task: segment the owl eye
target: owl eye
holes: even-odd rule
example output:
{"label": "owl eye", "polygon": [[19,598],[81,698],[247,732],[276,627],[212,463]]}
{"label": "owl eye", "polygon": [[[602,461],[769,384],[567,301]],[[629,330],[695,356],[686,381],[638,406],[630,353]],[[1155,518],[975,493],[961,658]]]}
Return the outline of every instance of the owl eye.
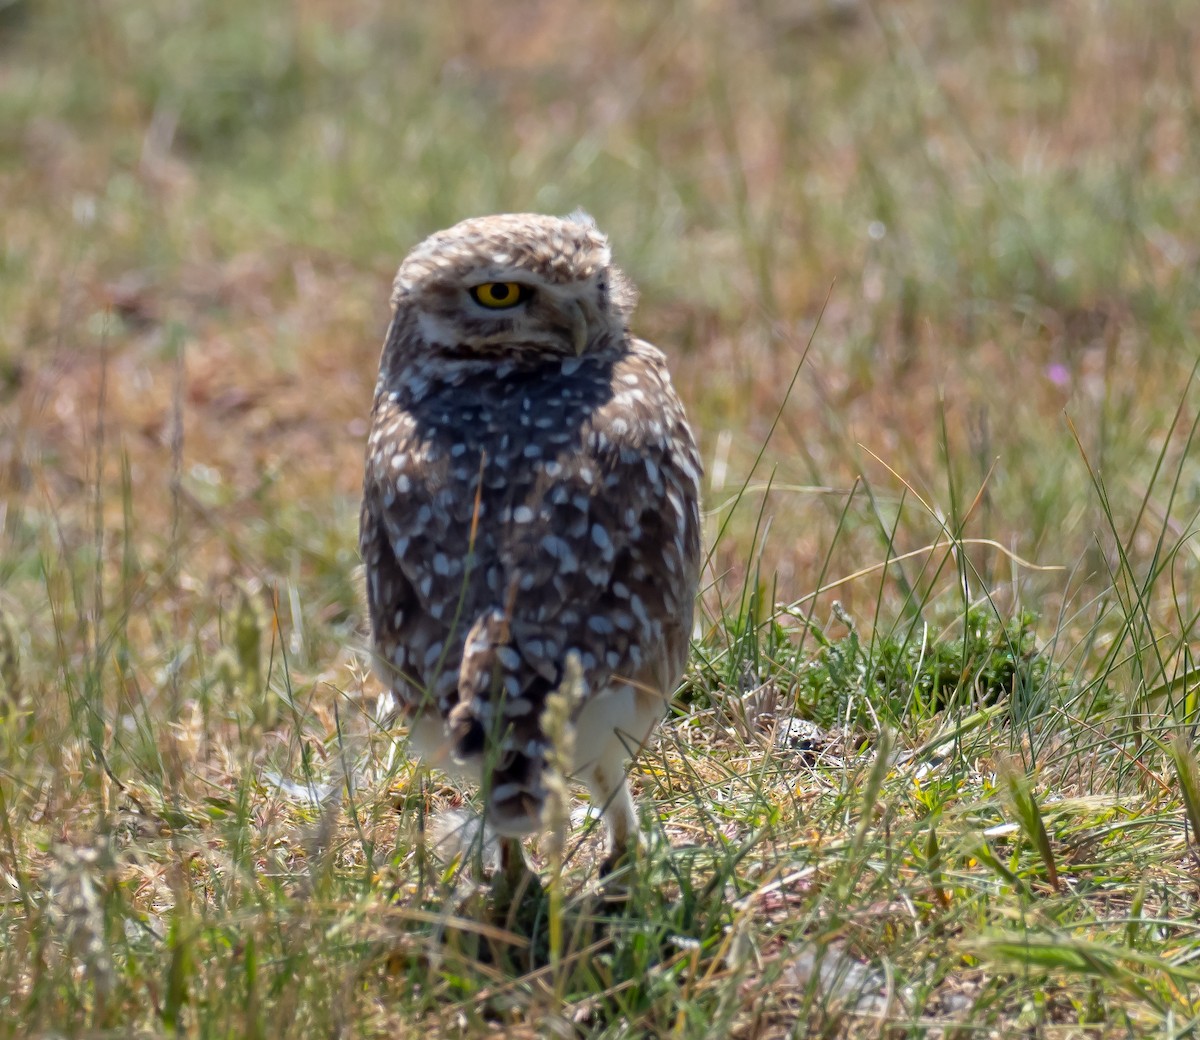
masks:
{"label": "owl eye", "polygon": [[469,289],[470,296],[479,304],[490,309],[505,309],[513,307],[529,298],[532,292],[529,287],[517,282],[492,282],[478,285]]}

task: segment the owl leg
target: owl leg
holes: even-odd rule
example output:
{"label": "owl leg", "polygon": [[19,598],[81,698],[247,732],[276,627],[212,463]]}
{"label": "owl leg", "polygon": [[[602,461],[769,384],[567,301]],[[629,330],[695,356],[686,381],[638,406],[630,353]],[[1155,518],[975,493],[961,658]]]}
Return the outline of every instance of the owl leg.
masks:
{"label": "owl leg", "polygon": [[522,881],[529,871],[520,839],[509,837],[499,837],[500,869],[499,873],[506,881],[514,886]]}
{"label": "owl leg", "polygon": [[521,840],[514,837],[498,837],[500,866],[491,879],[492,911],[497,921],[506,927],[512,927],[528,916],[540,903],[543,891],[540,880],[527,863]]}
{"label": "owl leg", "polygon": [[636,848],[639,830],[639,821],[626,776],[627,753],[622,742],[615,738],[609,744],[604,753],[579,776],[589,789],[591,800],[603,813],[608,832],[608,852],[601,866],[601,877],[609,874],[624,861],[632,848]]}

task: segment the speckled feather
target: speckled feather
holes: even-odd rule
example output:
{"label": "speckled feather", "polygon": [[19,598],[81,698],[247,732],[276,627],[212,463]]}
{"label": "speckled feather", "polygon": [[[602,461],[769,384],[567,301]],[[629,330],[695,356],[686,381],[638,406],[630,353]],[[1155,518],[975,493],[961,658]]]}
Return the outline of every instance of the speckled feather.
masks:
{"label": "speckled feather", "polygon": [[[628,334],[635,292],[611,263],[606,239],[587,220],[515,215],[471,220],[427,239],[400,265],[393,296],[395,314],[381,358],[366,465],[361,533],[376,658],[405,713],[443,718],[447,745],[458,760],[488,762],[493,814],[515,819],[512,830],[532,829],[540,804],[543,700],[559,685],[567,652],[578,651],[584,674],[584,700],[625,685],[657,699],[659,716],[684,666],[700,560],[698,493],[701,461],[661,352]],[[492,279],[519,281],[535,293],[519,314],[488,312],[471,302],[466,289]]]}

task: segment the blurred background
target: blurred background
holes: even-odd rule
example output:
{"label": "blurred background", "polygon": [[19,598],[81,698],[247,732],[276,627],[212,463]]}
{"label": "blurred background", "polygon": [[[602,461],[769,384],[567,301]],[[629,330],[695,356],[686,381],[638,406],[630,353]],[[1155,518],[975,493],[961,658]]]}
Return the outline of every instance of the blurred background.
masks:
{"label": "blurred background", "polygon": [[235,580],[280,588],[302,665],[336,677],[361,616],[354,580],[357,499],[368,411],[394,267],[420,237],[471,214],[589,209],[643,293],[634,328],[666,350],[703,443],[713,561],[707,603],[719,615],[750,579],[825,619],[834,596],[865,625],[978,599],[1088,632],[1118,580],[1147,583],[1147,603],[1176,631],[1193,627],[1200,467],[1187,446],[1200,399],[1189,381],[1200,331],[1200,27],[1191,3],[802,0],[711,0],[686,3],[386,3],[381,0],[4,1],[0,2],[0,581],[12,609],[43,611],[46,561],[141,574],[129,605],[193,618],[202,636]]}

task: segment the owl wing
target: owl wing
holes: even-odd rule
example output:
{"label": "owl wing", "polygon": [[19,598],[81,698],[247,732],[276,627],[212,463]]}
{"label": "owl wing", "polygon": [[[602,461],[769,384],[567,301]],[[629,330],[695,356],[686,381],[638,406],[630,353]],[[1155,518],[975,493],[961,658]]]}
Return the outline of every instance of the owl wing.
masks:
{"label": "owl wing", "polygon": [[[606,392],[578,426],[570,426],[572,444],[544,452],[557,438],[536,445],[540,456],[537,467],[508,470],[509,493],[500,510],[494,554],[502,600],[478,615],[467,633],[459,672],[458,703],[447,716],[455,753],[461,760],[480,759],[490,747],[498,753],[490,772],[489,821],[516,834],[538,818],[542,796],[542,763],[547,736],[541,728],[545,701],[561,684],[568,654],[578,654],[585,700],[615,685],[631,685],[652,719],[657,701],[670,693],[685,663],[700,557],[698,494],[700,462],[683,410],[671,386],[662,354],[647,344],[636,343],[607,373]],[[619,708],[599,725],[638,736],[640,716]],[[576,749],[606,747],[612,734],[578,733]],[[580,387],[567,383],[560,388],[564,398]]]}
{"label": "owl wing", "polygon": [[377,405],[367,459],[360,524],[360,551],[367,570],[367,597],[378,671],[411,710],[433,701],[444,715],[451,709],[456,683],[456,647],[451,637],[455,617],[475,604],[462,602],[464,591],[471,591],[464,574],[471,547],[473,501],[461,491],[464,473],[453,470],[458,464],[440,444],[420,434],[413,416],[385,397]]}
{"label": "owl wing", "polygon": [[[557,684],[567,651],[578,651],[588,689],[603,688],[616,676],[650,683],[667,694],[683,669],[700,557],[699,487],[700,460],[682,408],[671,384],[662,353],[637,340],[609,373],[611,393],[581,424],[575,444],[542,461],[537,475],[514,502],[507,542],[501,548],[506,596],[500,605],[509,627],[505,672],[508,699],[530,697],[536,713],[542,684]],[[485,697],[496,665],[483,651],[472,662],[469,637],[459,693]]]}

